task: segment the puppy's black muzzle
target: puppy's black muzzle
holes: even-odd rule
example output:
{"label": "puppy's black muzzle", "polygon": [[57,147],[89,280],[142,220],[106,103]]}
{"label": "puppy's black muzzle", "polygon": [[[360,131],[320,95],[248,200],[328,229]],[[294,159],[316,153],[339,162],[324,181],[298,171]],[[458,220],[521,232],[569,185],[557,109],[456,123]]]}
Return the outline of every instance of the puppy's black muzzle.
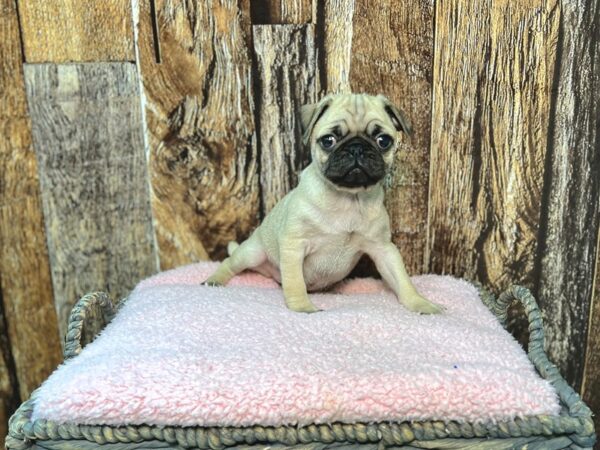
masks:
{"label": "puppy's black muzzle", "polygon": [[385,163],[382,156],[381,151],[369,142],[360,137],[354,137],[341,145],[331,153],[324,169],[325,176],[334,183],[340,186],[353,188],[358,187],[366,187],[375,184],[383,178],[385,174]]}

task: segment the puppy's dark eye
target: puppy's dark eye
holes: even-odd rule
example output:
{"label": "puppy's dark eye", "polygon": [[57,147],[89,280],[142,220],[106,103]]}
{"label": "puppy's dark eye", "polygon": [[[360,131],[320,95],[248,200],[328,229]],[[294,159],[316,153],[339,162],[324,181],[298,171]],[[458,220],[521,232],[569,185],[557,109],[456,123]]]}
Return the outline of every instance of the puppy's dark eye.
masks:
{"label": "puppy's dark eye", "polygon": [[332,134],[331,134],[323,136],[319,139],[320,143],[323,148],[328,149],[332,148],[336,143],[337,141],[336,137]]}
{"label": "puppy's dark eye", "polygon": [[325,149],[329,149],[331,148],[336,144],[337,140],[335,136],[331,134],[327,135],[326,135],[321,138],[320,137],[320,142],[321,146]]}
{"label": "puppy's dark eye", "polygon": [[390,136],[386,134],[380,134],[376,139],[376,141],[379,147],[384,150],[389,148],[393,143],[393,138]]}

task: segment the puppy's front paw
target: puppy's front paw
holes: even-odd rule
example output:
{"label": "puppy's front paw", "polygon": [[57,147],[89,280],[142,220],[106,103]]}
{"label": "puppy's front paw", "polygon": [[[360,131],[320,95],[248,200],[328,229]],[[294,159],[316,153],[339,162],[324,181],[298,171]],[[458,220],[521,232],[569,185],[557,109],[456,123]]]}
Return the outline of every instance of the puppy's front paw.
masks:
{"label": "puppy's front paw", "polygon": [[211,277],[210,277],[200,284],[202,285],[209,286],[213,287],[224,286],[222,283],[217,280],[216,280]]}
{"label": "puppy's front paw", "polygon": [[443,307],[442,307],[431,302],[418,294],[413,294],[402,299],[402,303],[411,311],[424,314],[439,314],[444,311]]}
{"label": "puppy's front paw", "polygon": [[297,312],[312,313],[321,311],[313,305],[307,295],[303,296],[297,297],[286,297],[285,301],[288,308],[293,311]]}

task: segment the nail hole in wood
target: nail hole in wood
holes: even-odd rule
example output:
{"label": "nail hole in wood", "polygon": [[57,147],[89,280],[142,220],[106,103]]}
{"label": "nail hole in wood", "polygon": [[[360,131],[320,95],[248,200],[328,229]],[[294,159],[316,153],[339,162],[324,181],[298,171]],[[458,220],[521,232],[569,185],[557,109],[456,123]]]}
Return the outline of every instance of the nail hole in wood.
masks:
{"label": "nail hole in wood", "polygon": [[155,0],[150,0],[150,8],[152,27],[153,35],[153,39],[155,58],[156,63],[161,64],[161,54],[159,33],[159,29],[156,11]]}

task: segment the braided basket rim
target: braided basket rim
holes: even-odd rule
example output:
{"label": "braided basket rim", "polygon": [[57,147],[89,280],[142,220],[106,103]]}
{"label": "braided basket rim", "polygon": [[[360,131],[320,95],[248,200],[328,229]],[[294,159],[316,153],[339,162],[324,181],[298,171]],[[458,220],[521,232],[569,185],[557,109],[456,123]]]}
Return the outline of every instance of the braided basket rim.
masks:
{"label": "braided basket rim", "polygon": [[[319,442],[378,443],[382,446],[401,445],[416,441],[450,438],[513,438],[533,436],[567,436],[577,448],[592,448],[596,440],[591,410],[561,376],[557,368],[549,360],[544,350],[544,337],[542,317],[536,300],[528,289],[516,285],[510,287],[497,298],[490,292],[479,286],[482,301],[505,327],[508,308],[513,301],[518,301],[524,306],[529,324],[530,335],[528,355],[539,375],[550,382],[557,392],[563,411],[557,416],[539,415],[494,422],[421,421],[407,422],[310,424],[306,426],[250,427],[199,427],[138,425],[120,426],[61,424],[43,419],[30,421],[37,390],[18,409],[9,421],[9,432],[5,444],[7,449],[24,450],[34,445],[35,441],[60,439],[67,440],[82,439],[99,444],[112,443],[137,443],[150,440],[158,440],[188,448],[217,449],[238,445],[250,445],[258,443],[292,445]],[[109,296],[102,292],[84,295],[71,312],[65,348],[65,359],[76,356],[82,349],[80,340],[87,311],[92,307],[99,307],[107,324],[114,316],[115,310]]]}

